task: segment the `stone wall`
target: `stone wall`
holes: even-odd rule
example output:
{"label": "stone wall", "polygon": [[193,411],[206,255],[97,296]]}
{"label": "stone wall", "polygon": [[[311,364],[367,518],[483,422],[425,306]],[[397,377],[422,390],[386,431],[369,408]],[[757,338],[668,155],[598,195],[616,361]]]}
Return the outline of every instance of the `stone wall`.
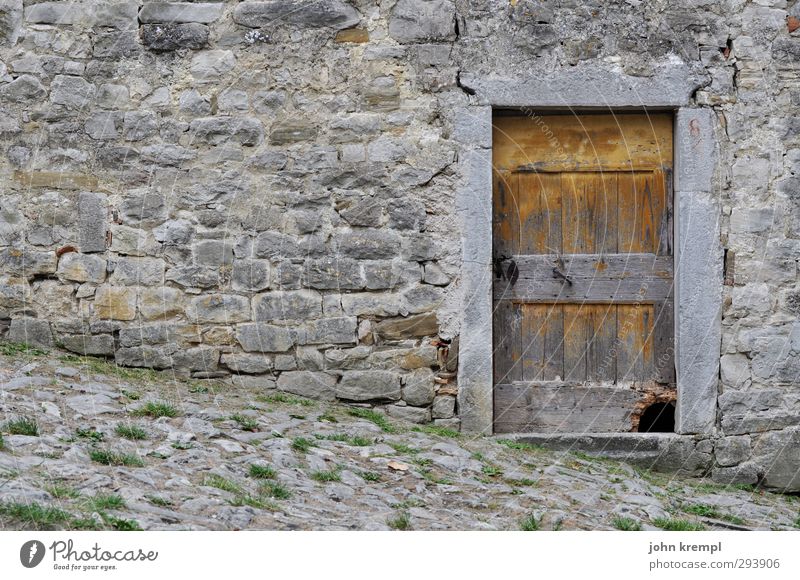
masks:
{"label": "stone wall", "polygon": [[121,365],[168,368],[197,377],[223,377],[310,396],[384,405],[389,415],[458,428],[453,372],[461,324],[473,297],[461,279],[464,229],[456,192],[464,186],[470,149],[488,148],[463,120],[477,110],[480,82],[497,77],[546,82],[554,72],[572,69],[593,71],[573,87],[552,87],[553,104],[578,104],[587,92],[602,93],[607,74],[649,79],[679,65],[698,79],[689,104],[714,111],[719,155],[712,192],[721,207],[721,243],[725,250],[725,282],[714,476],[720,480],[800,487],[800,389],[797,260],[800,250],[800,115],[800,4],[783,0],[551,0],[316,0],[181,2],[0,0],[0,311],[6,339],[54,343],[74,352],[113,357]]}

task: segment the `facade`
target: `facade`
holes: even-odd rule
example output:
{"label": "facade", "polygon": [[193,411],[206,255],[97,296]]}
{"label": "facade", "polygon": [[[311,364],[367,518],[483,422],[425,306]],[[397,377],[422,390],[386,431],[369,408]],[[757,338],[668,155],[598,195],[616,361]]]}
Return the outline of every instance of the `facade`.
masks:
{"label": "facade", "polygon": [[710,473],[718,481],[800,490],[800,346],[798,260],[800,253],[800,116],[800,3],[777,0],[654,1],[364,0],[181,2],[0,0],[0,317],[5,340],[55,345],[76,353],[112,357],[119,365],[169,369],[186,376],[246,383],[327,400],[380,406],[391,416],[476,433],[494,432],[498,324],[493,318],[494,256],[496,120],[514,114],[548,137],[551,115],[635,114],[670,117],[673,178],[665,189],[673,224],[671,309],[674,398],[676,411],[672,435],[635,433],[642,410],[630,409],[630,428],[545,430],[530,437],[550,444],[647,457],[691,473]]}

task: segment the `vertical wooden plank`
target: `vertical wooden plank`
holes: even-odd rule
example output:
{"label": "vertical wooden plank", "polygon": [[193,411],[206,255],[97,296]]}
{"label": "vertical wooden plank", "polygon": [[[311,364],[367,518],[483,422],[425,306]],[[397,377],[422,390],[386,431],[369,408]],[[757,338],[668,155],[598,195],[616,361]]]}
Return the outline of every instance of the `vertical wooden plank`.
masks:
{"label": "vertical wooden plank", "polygon": [[516,194],[518,179],[518,174],[505,171],[494,171],[493,176],[493,235],[494,253],[497,257],[501,255],[510,256],[519,253],[519,209]]}
{"label": "vertical wooden plank", "polygon": [[653,353],[654,359],[654,375],[657,382],[666,384],[675,382],[675,368],[674,359],[675,355],[674,342],[674,303],[671,299],[654,304],[654,310]]}
{"label": "vertical wooden plank", "polygon": [[587,351],[587,381],[615,381],[617,373],[616,349],[617,327],[617,305],[595,304],[593,305],[584,305],[587,318],[587,328],[591,327],[592,331]]}
{"label": "vertical wooden plank", "polygon": [[564,307],[560,304],[550,304],[544,305],[547,309],[545,319],[544,345],[543,360],[543,372],[542,379],[550,381],[559,380],[563,380],[565,375],[564,368]]}
{"label": "vertical wooden plank", "polygon": [[521,345],[521,326],[522,318],[519,306],[508,300],[495,301],[493,334],[494,370],[495,383],[505,383],[522,380]]}
{"label": "vertical wooden plank", "polygon": [[586,307],[582,305],[570,304],[563,304],[564,318],[564,380],[571,383],[584,383],[587,379],[587,365],[586,360],[587,348],[591,330],[588,326],[591,322],[587,324]]}
{"label": "vertical wooden plank", "polygon": [[673,255],[673,245],[674,225],[673,220],[674,210],[673,205],[674,201],[673,182],[673,172],[671,167],[666,167],[661,171],[664,190],[664,209],[661,218],[657,251],[657,255]]}
{"label": "vertical wooden plank", "polygon": [[624,382],[652,380],[654,375],[653,364],[653,332],[654,308],[652,304],[631,304],[627,305],[619,304],[617,308],[617,380]]}
{"label": "vertical wooden plank", "polygon": [[619,172],[619,252],[624,253],[657,253],[661,243],[662,230],[666,225],[664,221],[666,202],[666,191],[664,173],[660,170],[650,172]]}
{"label": "vertical wooden plank", "polygon": [[618,189],[616,173],[583,172],[562,173],[562,213],[563,253],[568,254],[603,253],[616,253],[618,245]]}
{"label": "vertical wooden plank", "polygon": [[521,335],[522,377],[524,381],[536,381],[543,380],[544,362],[544,352],[547,311],[550,305],[544,304],[520,304],[522,316]]}
{"label": "vertical wooden plank", "polygon": [[519,204],[520,234],[520,254],[556,254],[561,252],[561,216],[562,212],[561,177],[559,173],[536,173],[528,172],[518,174],[518,188],[517,197]]}

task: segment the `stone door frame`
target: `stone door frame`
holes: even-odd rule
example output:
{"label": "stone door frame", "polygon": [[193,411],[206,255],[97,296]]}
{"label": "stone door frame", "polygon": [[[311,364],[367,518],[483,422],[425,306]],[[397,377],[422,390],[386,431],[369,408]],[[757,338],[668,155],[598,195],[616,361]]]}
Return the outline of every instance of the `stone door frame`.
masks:
{"label": "stone door frame", "polygon": [[683,65],[672,65],[660,68],[653,77],[634,77],[589,67],[577,67],[536,78],[505,78],[460,74],[460,86],[468,94],[469,105],[453,110],[453,138],[460,146],[459,162],[463,181],[457,192],[456,207],[460,217],[462,254],[461,285],[463,312],[460,331],[458,382],[458,403],[463,432],[491,434],[493,421],[492,284],[492,111],[499,108],[517,109],[529,115],[555,110],[609,112],[628,110],[674,112],[674,164],[675,356],[677,387],[676,434],[710,434],[715,429],[719,378],[724,253],[720,241],[720,205],[712,186],[717,159],[716,118],[712,109],[690,107],[692,95],[705,81]]}

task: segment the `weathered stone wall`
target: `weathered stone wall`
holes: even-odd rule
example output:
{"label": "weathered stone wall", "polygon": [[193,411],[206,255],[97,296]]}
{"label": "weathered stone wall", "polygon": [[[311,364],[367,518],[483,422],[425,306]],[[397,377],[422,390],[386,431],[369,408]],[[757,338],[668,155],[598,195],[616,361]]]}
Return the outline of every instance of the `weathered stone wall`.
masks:
{"label": "weathered stone wall", "polygon": [[532,1],[520,0],[289,0],[163,3],[127,0],[67,2],[0,0],[0,310],[8,339],[58,344],[74,352],[114,357],[122,365],[174,368],[197,377],[221,377],[324,398],[385,404],[390,415],[458,427],[454,382],[442,365],[444,340],[456,339],[473,297],[461,281],[463,222],[455,197],[464,184],[468,151],[491,147],[462,120],[480,110],[476,89],[485,78],[517,78],[545,86],[554,71],[589,70],[584,82],[552,87],[552,103],[579,104],[586,92],[603,92],[607,76],[656,77],[669,67],[682,66],[698,80],[690,105],[714,111],[718,154],[712,195],[718,203],[726,267],[714,475],[719,479],[799,486],[800,338],[797,260],[800,248],[800,143],[799,139],[800,3],[777,0]]}

